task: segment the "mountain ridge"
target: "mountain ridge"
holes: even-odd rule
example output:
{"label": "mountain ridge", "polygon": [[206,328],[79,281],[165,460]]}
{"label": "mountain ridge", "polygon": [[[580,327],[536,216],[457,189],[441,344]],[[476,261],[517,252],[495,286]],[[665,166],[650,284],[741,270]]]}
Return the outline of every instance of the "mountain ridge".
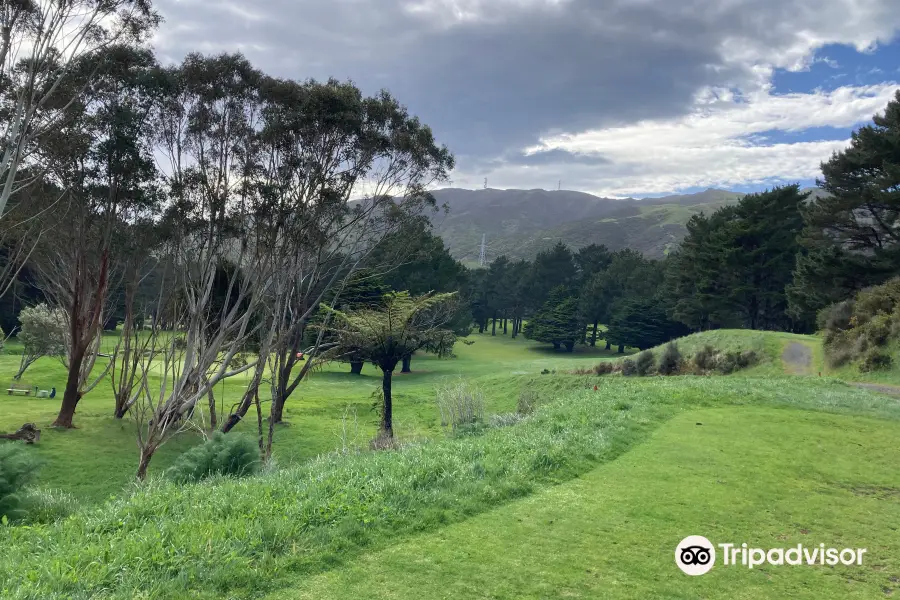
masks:
{"label": "mountain ridge", "polygon": [[[439,206],[446,206],[449,212],[441,211],[431,217],[435,232],[443,238],[453,256],[469,265],[477,263],[482,235],[487,238],[487,262],[501,255],[514,259],[529,258],[560,241],[575,249],[594,243],[604,244],[613,250],[632,248],[651,258],[661,258],[679,243],[686,233],[685,225],[692,216],[701,212],[709,214],[726,205],[735,203],[746,194],[711,187],[700,192],[642,199],[628,198],[620,199],[606,198],[579,191],[534,189],[519,190],[444,188],[433,192]],[[818,194],[822,190],[805,188]]]}

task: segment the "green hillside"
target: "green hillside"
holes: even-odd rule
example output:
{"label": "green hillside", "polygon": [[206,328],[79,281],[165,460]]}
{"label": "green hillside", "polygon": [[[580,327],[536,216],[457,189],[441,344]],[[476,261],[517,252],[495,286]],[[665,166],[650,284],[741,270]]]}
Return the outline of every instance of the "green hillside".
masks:
{"label": "green hillside", "polygon": [[560,241],[575,249],[594,243],[603,244],[614,250],[625,248],[635,249],[650,257],[661,258],[684,237],[686,223],[690,217],[701,212],[708,214],[725,205],[737,201],[743,194],[721,190],[708,190],[695,194],[646,199],[607,199],[576,192],[551,192],[540,190],[482,190],[474,191],[449,189],[436,191],[438,202],[445,205],[450,212],[437,215],[433,220],[437,230],[454,256],[467,263],[477,260],[483,234],[487,239],[487,260],[503,255],[513,258],[529,258]]}

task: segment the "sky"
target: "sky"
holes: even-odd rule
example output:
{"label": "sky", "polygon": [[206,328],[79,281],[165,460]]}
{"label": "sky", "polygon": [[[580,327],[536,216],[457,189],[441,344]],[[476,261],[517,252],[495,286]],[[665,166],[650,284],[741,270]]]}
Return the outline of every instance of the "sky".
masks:
{"label": "sky", "polygon": [[386,88],[434,131],[436,139],[450,148],[458,162],[447,185],[464,188],[513,188],[573,189],[610,197],[641,197],[719,188],[750,192],[783,183],[813,185],[822,161],[849,144],[850,133],[883,109],[900,88],[900,11],[895,0],[156,0],[154,4],[166,19],[153,41],[163,61],[179,61],[187,53],[242,52],[263,71],[278,77],[352,80],[367,94]]}

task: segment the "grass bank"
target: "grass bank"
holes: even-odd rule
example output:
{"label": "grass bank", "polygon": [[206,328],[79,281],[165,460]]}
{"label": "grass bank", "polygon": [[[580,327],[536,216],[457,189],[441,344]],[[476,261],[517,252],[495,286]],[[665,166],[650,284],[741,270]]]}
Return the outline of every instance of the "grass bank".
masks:
{"label": "grass bank", "polygon": [[516,425],[469,437],[424,442],[399,451],[322,457],[303,466],[242,480],[220,480],[184,486],[161,482],[54,522],[0,528],[0,596],[7,598],[94,598],[243,597],[282,587],[299,574],[310,575],[340,566],[364,551],[386,547],[414,534],[436,530],[583,474],[634,447],[667,419],[689,410],[743,406],[788,407],[891,419],[900,419],[900,402],[828,380],[796,378],[696,377],[648,378],[585,378],[551,376],[509,376],[505,386],[516,391],[526,386],[550,401],[533,416]]}
{"label": "grass bank", "polygon": [[[597,598],[630,600],[635,598],[848,599],[890,598],[900,592],[900,542],[894,526],[900,519],[900,503],[890,499],[900,492],[900,451],[895,442],[900,430],[898,422],[773,408],[696,409],[677,416],[655,431],[648,442],[582,477],[466,521],[359,558],[351,564],[313,577],[299,578],[291,588],[274,592],[267,600],[383,598],[415,600],[419,598]],[[812,546],[867,548],[862,566],[765,566],[753,568],[723,566],[720,551],[715,568],[703,577],[688,577],[676,570],[672,550],[688,534],[704,535],[714,543],[742,543],[761,548]]]}

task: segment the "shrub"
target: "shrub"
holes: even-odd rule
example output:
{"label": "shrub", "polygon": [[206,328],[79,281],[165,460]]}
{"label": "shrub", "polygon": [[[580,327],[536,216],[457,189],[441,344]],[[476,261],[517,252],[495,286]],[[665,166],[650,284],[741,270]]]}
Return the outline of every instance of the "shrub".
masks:
{"label": "shrub", "polygon": [[16,442],[0,442],[0,519],[6,517],[9,521],[23,517],[23,493],[27,485],[32,482],[36,473],[37,464],[33,456],[23,444]]}
{"label": "shrub", "polygon": [[879,314],[872,317],[863,328],[863,334],[870,345],[877,346],[882,346],[888,342],[891,332],[891,318],[889,314]]}
{"label": "shrub", "polygon": [[637,372],[635,361],[628,358],[626,358],[621,361],[621,369],[622,375],[627,376],[631,376],[636,374]]}
{"label": "shrub", "polygon": [[873,348],[868,352],[865,355],[859,367],[860,371],[867,372],[882,370],[886,370],[890,368],[892,364],[892,357],[887,353],[881,350]]}
{"label": "shrub", "polygon": [[758,356],[755,351],[749,350],[744,352],[738,351],[730,351],[723,354],[719,354],[716,359],[716,370],[723,374],[727,375],[739,370],[745,369],[758,363]]}
{"label": "shrub", "polygon": [[537,393],[529,389],[522,389],[517,400],[517,413],[521,415],[530,415],[535,411],[539,403],[539,398]]}
{"label": "shrub", "polygon": [[653,369],[655,365],[655,359],[652,353],[648,349],[638,354],[635,360],[635,370],[638,375],[644,376],[650,373]]}
{"label": "shrub", "polygon": [[675,342],[669,342],[665,347],[660,357],[658,367],[658,372],[663,375],[670,375],[677,374],[682,369],[682,356]]}
{"label": "shrub", "polygon": [[693,360],[694,364],[700,371],[710,371],[716,369],[716,351],[714,347],[708,344],[707,344],[695,353]]}
{"label": "shrub", "polygon": [[185,336],[179,336],[175,338],[172,343],[173,347],[177,350],[185,350],[187,347],[187,342]]}
{"label": "shrub", "polygon": [[604,361],[599,363],[593,367],[593,371],[597,376],[612,374],[615,370],[615,366],[614,362],[610,361]]}
{"label": "shrub", "polygon": [[440,413],[442,426],[450,426],[454,431],[461,426],[474,425],[483,421],[484,409],[484,400],[483,393],[475,386],[463,380],[459,380],[442,384],[436,391],[436,402]]}
{"label": "shrub", "polygon": [[252,474],[258,470],[260,461],[258,444],[249,438],[238,434],[226,434],[217,431],[209,440],[184,452],[168,470],[167,475],[174,480],[181,482],[198,481],[214,475],[221,475],[239,477]]}
{"label": "shrub", "polygon": [[58,490],[39,488],[28,488],[22,495],[22,507],[25,512],[23,519],[28,523],[34,524],[43,523],[50,523],[65,518],[74,513],[78,506],[76,499],[72,496]]}
{"label": "shrub", "polygon": [[505,413],[501,414],[490,415],[489,426],[493,428],[509,427],[518,424],[524,417],[524,415],[519,413]]}
{"label": "shrub", "polygon": [[850,322],[854,312],[854,300],[845,300],[845,301],[833,304],[819,311],[817,318],[817,326],[821,329],[833,331],[847,330],[850,326]]}

